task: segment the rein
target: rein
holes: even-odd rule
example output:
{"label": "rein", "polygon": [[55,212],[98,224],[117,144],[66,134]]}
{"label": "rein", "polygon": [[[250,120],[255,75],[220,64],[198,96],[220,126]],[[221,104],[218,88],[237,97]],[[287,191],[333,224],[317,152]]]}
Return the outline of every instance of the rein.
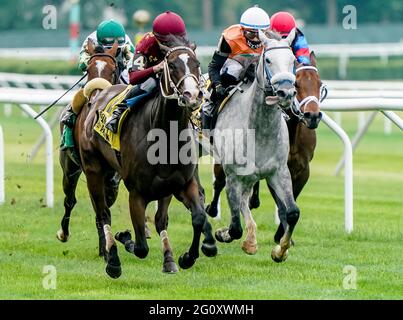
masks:
{"label": "rein", "polygon": [[[190,77],[194,79],[197,83],[200,88],[200,80],[193,74],[189,72],[180,78],[176,84],[172,81],[169,70],[168,63],[168,58],[171,53],[178,50],[185,50],[190,52],[195,55],[194,51],[188,47],[184,46],[178,46],[170,49],[166,54],[164,58],[163,70],[164,84],[164,88],[161,80],[160,84],[161,92],[163,97],[167,99],[179,99],[184,98],[183,94],[179,90],[178,88],[185,79]],[[174,90],[172,94],[168,94],[169,90],[170,89]]]}

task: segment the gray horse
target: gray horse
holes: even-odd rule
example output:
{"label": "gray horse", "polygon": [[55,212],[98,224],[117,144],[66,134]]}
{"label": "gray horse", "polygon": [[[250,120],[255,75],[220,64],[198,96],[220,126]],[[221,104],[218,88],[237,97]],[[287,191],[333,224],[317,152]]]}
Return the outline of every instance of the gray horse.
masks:
{"label": "gray horse", "polygon": [[253,185],[264,178],[274,191],[278,199],[276,203],[281,214],[280,219],[285,231],[280,243],[273,248],[271,255],[273,260],[277,262],[284,261],[288,255],[288,249],[291,245],[291,235],[299,217],[299,210],[293,197],[291,177],[287,165],[287,161],[289,150],[289,140],[287,127],[282,111],[290,106],[296,94],[295,83],[295,77],[293,71],[295,59],[290,47],[295,35],[295,30],[285,39],[270,33],[268,38],[263,32],[259,32],[259,36],[264,46],[256,71],[256,77],[252,84],[242,92],[236,92],[219,115],[214,132],[214,160],[222,164],[226,177],[226,191],[232,217],[230,226],[217,230],[216,237],[219,242],[228,242],[242,237],[242,228],[240,218],[240,211],[244,216],[247,234],[242,246],[243,250],[250,254],[256,253],[257,243],[255,235],[256,225],[249,208],[248,203]]}

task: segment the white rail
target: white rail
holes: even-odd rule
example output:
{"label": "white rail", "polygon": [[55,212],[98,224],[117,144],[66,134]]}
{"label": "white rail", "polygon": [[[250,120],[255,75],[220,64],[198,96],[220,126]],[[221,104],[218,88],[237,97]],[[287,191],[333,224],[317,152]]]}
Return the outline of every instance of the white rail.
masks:
{"label": "white rail", "polygon": [[[45,133],[46,137],[46,203],[47,207],[53,207],[54,203],[54,183],[53,181],[54,177],[53,154],[53,138],[51,130],[49,126],[46,122],[42,117],[38,117],[36,120],[42,128]],[[21,104],[17,105],[31,117],[35,118],[38,114],[27,104]]]}
{"label": "white rail", "polygon": [[322,119],[326,125],[336,133],[344,143],[345,172],[344,181],[345,207],[345,231],[350,234],[353,230],[353,152],[351,143],[349,137],[341,127],[323,112],[323,117]]}

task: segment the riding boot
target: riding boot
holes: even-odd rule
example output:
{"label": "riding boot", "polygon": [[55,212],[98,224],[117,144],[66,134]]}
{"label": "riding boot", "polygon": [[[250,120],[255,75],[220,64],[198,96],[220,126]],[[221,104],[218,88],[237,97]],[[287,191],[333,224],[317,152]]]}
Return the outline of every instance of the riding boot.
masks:
{"label": "riding boot", "polygon": [[117,133],[118,129],[118,126],[120,117],[127,108],[128,107],[126,102],[121,102],[123,103],[119,103],[116,108],[113,112],[111,116],[107,121],[105,124],[106,128],[107,128],[113,132],[113,133]]}
{"label": "riding boot", "polygon": [[69,106],[64,114],[60,120],[60,122],[64,124],[63,133],[62,133],[60,146],[61,150],[64,150],[68,148],[73,148],[74,146],[73,130],[76,120],[76,115],[73,111],[71,106],[69,104]]}

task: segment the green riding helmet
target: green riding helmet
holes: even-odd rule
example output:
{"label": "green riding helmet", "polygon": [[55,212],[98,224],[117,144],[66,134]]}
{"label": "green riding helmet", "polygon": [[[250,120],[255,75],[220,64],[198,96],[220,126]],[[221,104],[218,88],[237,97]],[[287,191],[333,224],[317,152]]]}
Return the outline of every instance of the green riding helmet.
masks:
{"label": "green riding helmet", "polygon": [[97,39],[98,43],[106,47],[111,47],[117,38],[120,47],[125,43],[125,34],[126,36],[125,30],[122,24],[114,20],[108,20],[100,23],[97,29]]}

